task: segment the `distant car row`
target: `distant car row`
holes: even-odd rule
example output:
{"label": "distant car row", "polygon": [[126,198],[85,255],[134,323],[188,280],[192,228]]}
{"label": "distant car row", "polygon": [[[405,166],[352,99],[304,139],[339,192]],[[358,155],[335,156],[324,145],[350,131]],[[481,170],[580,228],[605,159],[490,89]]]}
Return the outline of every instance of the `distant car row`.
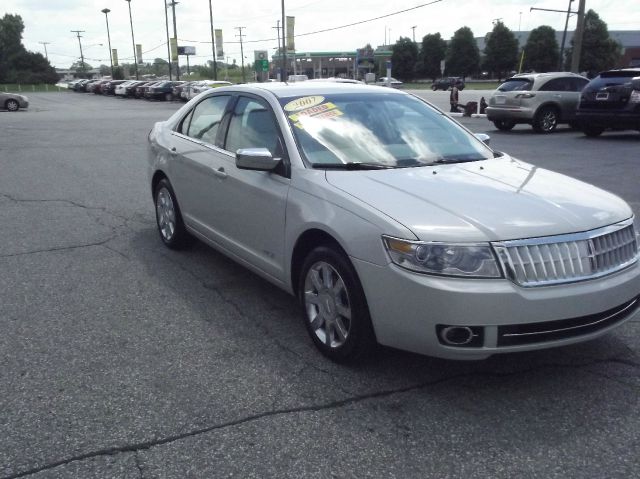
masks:
{"label": "distant car row", "polygon": [[68,88],[78,92],[84,92],[98,94],[117,96],[125,98],[143,98],[151,100],[163,100],[168,101],[177,100],[188,101],[203,91],[208,89],[232,84],[226,81],[211,81],[207,80],[197,81],[185,81],[149,80],[144,81],[134,80],[76,80],[68,84]]}
{"label": "distant car row", "polygon": [[490,98],[486,111],[487,117],[499,130],[510,130],[517,124],[529,124],[539,133],[551,133],[559,123],[567,123],[573,128],[581,130],[588,136],[597,136],[607,129],[640,129],[640,68],[610,70],[603,72],[591,80],[573,73],[565,72],[530,74],[518,74],[506,80]]}

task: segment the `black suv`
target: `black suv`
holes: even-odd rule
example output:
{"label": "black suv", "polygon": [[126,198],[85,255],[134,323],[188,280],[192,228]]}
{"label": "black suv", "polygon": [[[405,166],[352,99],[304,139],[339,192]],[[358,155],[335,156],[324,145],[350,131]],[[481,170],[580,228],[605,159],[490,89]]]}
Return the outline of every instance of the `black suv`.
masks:
{"label": "black suv", "polygon": [[455,85],[459,90],[463,90],[465,87],[465,83],[463,79],[459,77],[447,77],[449,78],[444,78],[433,81],[432,88],[433,91],[442,90],[447,90]]}
{"label": "black suv", "polygon": [[601,73],[587,84],[582,92],[576,115],[578,121],[583,132],[588,136],[594,137],[600,135],[605,129],[609,128],[622,130],[627,129],[633,129],[640,130],[640,68],[611,70]]}

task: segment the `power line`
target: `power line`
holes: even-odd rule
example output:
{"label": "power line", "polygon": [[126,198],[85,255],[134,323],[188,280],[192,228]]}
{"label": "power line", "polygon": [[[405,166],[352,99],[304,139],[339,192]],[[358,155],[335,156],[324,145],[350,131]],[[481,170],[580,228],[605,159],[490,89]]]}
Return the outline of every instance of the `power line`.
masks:
{"label": "power line", "polygon": [[[302,37],[336,30],[367,23],[389,17],[435,4],[444,0],[434,0],[430,2],[405,9],[393,12],[380,16],[335,27],[304,33],[293,35],[296,37]],[[267,38],[269,39],[253,40],[245,40],[244,43],[255,43],[273,41],[277,38]],[[193,43],[212,43],[209,41],[201,41],[181,39],[181,41]],[[241,43],[239,42],[230,41],[225,43]]]}

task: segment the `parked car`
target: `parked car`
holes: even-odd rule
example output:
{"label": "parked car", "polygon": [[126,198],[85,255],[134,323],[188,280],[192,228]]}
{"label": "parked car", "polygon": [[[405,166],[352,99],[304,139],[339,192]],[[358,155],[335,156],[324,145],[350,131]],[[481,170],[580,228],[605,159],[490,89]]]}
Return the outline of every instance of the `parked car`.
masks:
{"label": "parked car", "polygon": [[576,116],[581,129],[588,136],[594,137],[599,135],[608,128],[619,130],[631,129],[640,131],[640,68],[612,70],[603,72],[589,82],[582,92]]}
{"label": "parked car", "polygon": [[148,88],[145,92],[145,98],[150,99],[162,99],[168,101],[173,100],[173,90],[174,86],[185,83],[181,81],[162,81]]}
{"label": "parked car", "polygon": [[118,96],[123,97],[127,96],[127,88],[134,85],[134,84],[138,84],[141,82],[134,80],[129,80],[124,82],[117,85],[116,86],[114,92],[115,96]]}
{"label": "parked car", "polygon": [[160,82],[158,81],[149,81],[135,87],[134,94],[133,96],[136,98],[144,98],[147,89],[156,84]]}
{"label": "parked car", "polygon": [[487,119],[493,122],[496,128],[503,130],[510,130],[517,124],[530,124],[537,133],[549,133],[555,130],[559,123],[569,123],[571,127],[576,127],[576,111],[580,97],[580,93],[589,80],[581,75],[568,72],[556,72],[554,73],[522,74],[513,76],[500,85],[490,98],[486,110]]}
{"label": "parked car", "polygon": [[103,95],[115,95],[115,87],[125,82],[127,80],[112,80],[102,85],[101,90]]}
{"label": "parked car", "polygon": [[352,359],[374,347],[376,342],[401,349],[447,358],[480,359],[498,353],[533,350],[576,343],[598,337],[637,314],[640,306],[640,256],[632,209],[622,199],[586,183],[523,162],[489,148],[487,135],[474,135],[429,103],[404,92],[371,86],[304,82],[295,84],[269,83],[230,86],[208,91],[179,109],[166,121],[156,123],[149,135],[149,189],[153,196],[160,239],[170,248],[182,248],[197,237],[298,298],[307,330],[320,352],[337,361]]}
{"label": "parked car", "polygon": [[231,85],[231,83],[227,81],[204,80],[196,83],[190,86],[188,93],[189,99],[193,98],[198,95],[204,91],[215,88]]}
{"label": "parked car", "polygon": [[17,111],[21,108],[27,109],[29,104],[28,97],[23,95],[19,94],[4,92],[0,92],[0,108],[2,108],[12,112]]}
{"label": "parked car", "polygon": [[[391,87],[396,88],[400,87],[400,86],[404,83],[400,81],[392,77],[391,77],[389,82]],[[387,85],[387,77],[381,77],[377,80],[376,85],[385,86]]]}
{"label": "parked car", "polygon": [[93,92],[93,90],[96,85],[97,84],[101,82],[101,80],[97,79],[95,80],[91,80],[85,84],[84,89],[85,92],[89,93]]}
{"label": "parked car", "polygon": [[82,79],[73,84],[73,90],[76,92],[84,92],[86,84],[92,80],[86,79]]}
{"label": "parked car", "polygon": [[184,92],[186,88],[196,82],[192,81],[186,81],[188,82],[183,82],[174,86],[172,90],[173,96],[174,99],[178,99],[182,101],[187,101],[187,100],[186,96],[183,96],[183,92]]}
{"label": "parked car", "polygon": [[462,77],[448,77],[444,78],[435,80],[432,84],[432,91],[442,90],[446,91],[455,85],[461,92],[465,87],[465,83]]}
{"label": "parked car", "polygon": [[92,90],[94,94],[101,94],[103,93],[102,88],[106,85],[113,80],[104,80],[97,82],[94,86]]}

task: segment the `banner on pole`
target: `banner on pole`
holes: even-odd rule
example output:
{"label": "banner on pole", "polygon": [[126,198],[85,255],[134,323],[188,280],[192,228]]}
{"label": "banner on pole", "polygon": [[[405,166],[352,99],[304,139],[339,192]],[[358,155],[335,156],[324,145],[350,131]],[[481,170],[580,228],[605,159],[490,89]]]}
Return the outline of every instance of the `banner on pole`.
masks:
{"label": "banner on pole", "polygon": [[216,58],[221,61],[224,61],[224,57],[223,38],[222,29],[216,29],[215,32],[216,54]]}
{"label": "banner on pole", "polygon": [[118,60],[118,56],[117,49],[112,49],[112,56],[113,66],[115,67],[119,66]]}
{"label": "banner on pole", "polygon": [[176,38],[170,38],[170,39],[171,61],[174,62],[178,60],[178,49],[177,42]]}
{"label": "banner on pole", "polygon": [[136,49],[137,63],[139,64],[143,64],[142,55],[142,45],[140,44],[136,44]]}
{"label": "banner on pole", "polygon": [[286,16],[286,46],[287,50],[291,51],[295,51],[294,34],[295,20],[295,16]]}

